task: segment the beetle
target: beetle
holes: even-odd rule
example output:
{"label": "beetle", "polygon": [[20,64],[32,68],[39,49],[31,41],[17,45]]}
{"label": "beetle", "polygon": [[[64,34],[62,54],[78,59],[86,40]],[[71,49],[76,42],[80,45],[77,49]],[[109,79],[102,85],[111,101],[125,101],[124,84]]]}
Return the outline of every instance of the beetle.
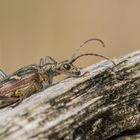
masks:
{"label": "beetle", "polygon": [[104,42],[100,39],[96,38],[92,38],[90,39],[85,41],[74,53],[71,57],[70,59],[60,62],[59,63],[49,56],[45,56],[47,57],[40,59],[40,63],[38,64],[32,64],[24,67],[18,70],[12,74],[11,75],[7,75],[1,70],[0,74],[2,78],[1,77],[0,84],[0,108],[7,106],[11,105],[10,106],[14,107],[19,104],[22,100],[35,93],[43,89],[43,83],[48,83],[48,85],[52,85],[53,79],[56,76],[62,74],[68,75],[74,77],[80,77],[86,74],[87,72],[81,75],[80,68],[77,68],[73,63],[80,58],[84,56],[96,56],[110,60],[113,64],[115,65],[114,61],[111,60],[109,58],[99,54],[93,53],[86,53],[79,55],[76,54],[80,51],[80,49],[83,47],[89,42],[93,41],[97,41],[101,43],[104,48],[105,46]]}

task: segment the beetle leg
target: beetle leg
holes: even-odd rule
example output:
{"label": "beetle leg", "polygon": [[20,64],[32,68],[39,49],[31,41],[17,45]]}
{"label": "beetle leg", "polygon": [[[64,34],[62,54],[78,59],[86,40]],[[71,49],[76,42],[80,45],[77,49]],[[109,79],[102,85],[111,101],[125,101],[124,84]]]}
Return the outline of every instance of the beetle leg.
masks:
{"label": "beetle leg", "polygon": [[46,56],[45,59],[41,58],[40,61],[39,66],[42,67],[47,64],[57,63],[52,57],[48,56]]}
{"label": "beetle leg", "polygon": [[6,77],[7,76],[0,68],[0,80]]}
{"label": "beetle leg", "polygon": [[0,96],[0,109],[8,106],[18,101],[20,99],[18,98],[5,96]]}
{"label": "beetle leg", "polygon": [[40,89],[40,86],[37,82],[33,82],[29,87],[24,90],[21,90],[23,89],[16,91],[19,92],[19,95],[24,95],[22,96],[21,96],[17,102],[13,105],[10,106],[13,107],[13,108],[20,104],[23,100],[31,95]]}
{"label": "beetle leg", "polygon": [[18,100],[18,98],[5,96],[0,96],[0,101],[1,101],[14,102]]}
{"label": "beetle leg", "polygon": [[85,76],[87,74],[89,74],[89,72],[87,71],[82,74],[76,77],[80,77],[78,78]]}
{"label": "beetle leg", "polygon": [[52,70],[49,70],[47,74],[48,74],[48,84],[51,85],[52,85],[53,79],[53,74]]}

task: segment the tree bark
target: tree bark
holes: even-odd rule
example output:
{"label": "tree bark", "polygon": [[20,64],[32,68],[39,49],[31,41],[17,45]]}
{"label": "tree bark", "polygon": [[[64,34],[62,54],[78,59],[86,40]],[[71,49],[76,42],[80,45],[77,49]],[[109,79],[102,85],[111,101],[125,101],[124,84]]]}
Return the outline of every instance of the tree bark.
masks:
{"label": "tree bark", "polygon": [[104,140],[106,139],[111,140],[116,139],[120,140],[125,139],[139,139],[140,129],[140,60],[140,51],[138,51],[125,56],[113,60],[118,64],[115,66],[110,62],[106,60],[96,64],[88,67],[82,70],[82,72],[88,71],[87,74],[79,78],[68,78],[38,93],[33,95],[25,100],[14,109],[9,107],[0,110],[0,140]]}

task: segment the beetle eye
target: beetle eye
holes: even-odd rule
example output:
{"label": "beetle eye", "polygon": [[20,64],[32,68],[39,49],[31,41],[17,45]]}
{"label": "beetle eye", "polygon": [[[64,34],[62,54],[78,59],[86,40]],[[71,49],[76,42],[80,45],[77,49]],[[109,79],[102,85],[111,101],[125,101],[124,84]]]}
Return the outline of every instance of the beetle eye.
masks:
{"label": "beetle eye", "polygon": [[70,70],[70,68],[71,68],[69,64],[64,64],[63,66],[66,70]]}

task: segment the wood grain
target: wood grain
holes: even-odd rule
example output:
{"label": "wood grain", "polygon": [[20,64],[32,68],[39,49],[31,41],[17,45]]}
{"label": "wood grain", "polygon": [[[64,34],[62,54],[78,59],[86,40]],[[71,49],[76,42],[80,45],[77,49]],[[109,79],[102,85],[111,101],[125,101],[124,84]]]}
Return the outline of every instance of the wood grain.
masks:
{"label": "wood grain", "polygon": [[82,72],[89,71],[86,75],[80,78],[68,78],[34,95],[33,95],[25,100],[19,105],[13,109],[13,108],[8,107],[0,110],[0,140],[68,140],[90,140],[121,139],[125,139],[125,135],[130,138],[132,138],[129,134],[135,135],[139,135],[140,115],[140,51],[138,51],[125,56],[114,59],[117,65],[116,67],[110,62],[106,60],[90,66],[82,70]]}

